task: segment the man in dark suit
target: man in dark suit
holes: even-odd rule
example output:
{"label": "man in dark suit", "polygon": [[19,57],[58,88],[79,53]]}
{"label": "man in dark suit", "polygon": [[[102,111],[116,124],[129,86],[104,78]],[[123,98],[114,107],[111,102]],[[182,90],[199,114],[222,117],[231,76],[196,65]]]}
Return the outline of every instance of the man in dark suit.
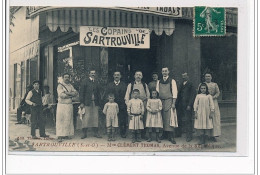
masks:
{"label": "man in dark suit", "polygon": [[114,81],[109,83],[107,87],[106,94],[106,98],[109,93],[113,93],[115,97],[115,101],[118,105],[119,107],[119,111],[118,118],[119,122],[120,134],[122,138],[126,138],[126,133],[127,117],[125,100],[124,99],[127,87],[125,83],[121,81],[120,82],[121,77],[121,73],[119,71],[115,71],[113,77],[114,77]]}
{"label": "man in dark suit", "polygon": [[179,138],[182,134],[182,130],[183,128],[186,132],[186,141],[189,142],[192,140],[192,133],[193,129],[192,120],[192,110],[196,92],[194,87],[190,81],[187,73],[183,73],[182,76],[183,81],[180,85],[178,95],[176,105],[177,103],[178,119],[178,124],[179,126],[177,130],[177,136],[179,136]]}
{"label": "man in dark suit", "polygon": [[85,115],[82,120],[82,126],[83,136],[80,138],[83,139],[87,137],[87,129],[90,128],[94,128],[94,136],[98,138],[102,138],[99,134],[98,125],[99,112],[98,111],[100,104],[100,91],[99,84],[96,79],[96,71],[92,68],[89,72],[89,77],[85,80],[83,80],[80,86],[80,100],[81,104],[80,106],[81,108],[85,108]]}

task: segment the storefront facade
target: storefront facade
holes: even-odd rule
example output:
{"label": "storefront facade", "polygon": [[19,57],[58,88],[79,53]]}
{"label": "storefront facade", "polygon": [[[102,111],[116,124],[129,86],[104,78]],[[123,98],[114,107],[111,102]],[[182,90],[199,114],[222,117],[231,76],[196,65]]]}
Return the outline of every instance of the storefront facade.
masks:
{"label": "storefront facade", "polygon": [[[155,71],[160,72],[162,66],[168,66],[172,76],[179,84],[181,81],[181,73],[188,72],[191,80],[196,87],[201,82],[203,73],[208,70],[214,73],[213,77],[215,82],[219,84],[222,91],[220,102],[229,103],[231,107],[235,112],[231,116],[236,117],[236,66],[237,60],[236,56],[237,40],[236,34],[237,24],[237,15],[235,9],[227,9],[227,36],[219,38],[207,38],[193,37],[193,13],[192,8],[120,8],[65,8],[43,7],[30,7],[26,9],[27,11],[27,21],[38,17],[38,38],[39,44],[37,53],[38,57],[37,77],[41,80],[42,84],[50,86],[50,89],[56,97],[56,88],[60,77],[64,71],[70,71],[73,75],[73,81],[75,88],[79,87],[80,80],[86,76],[89,69],[94,67],[97,71],[98,79],[104,88],[106,83],[112,80],[113,71],[120,70],[123,76],[123,80],[127,83],[133,80],[133,75],[136,70],[142,70],[144,75],[144,81],[147,83],[151,81],[151,73]],[[138,48],[112,47],[82,46],[79,41],[81,26],[114,27],[118,27],[127,29],[140,28],[150,30],[149,37],[149,48],[142,49]],[[222,80],[223,75],[230,75],[230,81]],[[17,92],[13,89],[19,85],[14,83],[10,87],[12,92]],[[14,77],[18,74],[15,67],[9,71],[14,71]],[[31,81],[27,81],[23,84],[31,83]],[[14,110],[17,106],[10,106]],[[227,45],[222,45],[224,40]],[[18,95],[13,95],[12,100]],[[215,50],[210,50],[210,48],[215,48]],[[229,58],[224,57],[229,54]]]}

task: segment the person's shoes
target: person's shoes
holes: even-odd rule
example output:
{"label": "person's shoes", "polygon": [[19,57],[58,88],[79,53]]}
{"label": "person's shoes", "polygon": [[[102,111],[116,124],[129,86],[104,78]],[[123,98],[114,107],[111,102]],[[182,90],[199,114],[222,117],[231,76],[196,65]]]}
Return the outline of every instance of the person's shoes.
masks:
{"label": "person's shoes", "polygon": [[65,136],[65,139],[71,140],[72,138],[73,137],[67,136]]}
{"label": "person's shoes", "polygon": [[202,138],[202,141],[205,146],[206,140],[205,134]]}
{"label": "person's shoes", "polygon": [[146,140],[148,139],[145,134],[141,134],[141,139]]}
{"label": "person's shoes", "polygon": [[44,134],[46,135],[39,136],[41,137],[48,138],[50,136],[48,135]]}
{"label": "person's shoes", "polygon": [[158,136],[156,139],[156,140],[158,143],[162,143],[161,142],[159,138]]}
{"label": "person's shoes", "polygon": [[132,143],[135,143],[136,142],[135,138],[132,138]]}
{"label": "person's shoes", "polygon": [[158,143],[162,143],[161,142],[159,138],[159,133],[156,133],[156,140]]}
{"label": "person's shoes", "polygon": [[147,141],[147,142],[151,142],[152,140],[152,132],[149,132],[149,137]]}
{"label": "person's shoes", "polygon": [[126,134],[121,134],[122,139],[123,138],[126,138]]}
{"label": "person's shoes", "polygon": [[32,136],[32,139],[38,139],[40,138],[36,136]]}
{"label": "person's shoes", "polygon": [[167,139],[167,134],[165,132],[165,130],[160,138],[160,140],[164,140]]}
{"label": "person's shoes", "polygon": [[211,141],[216,142],[217,142],[217,141],[216,137],[212,137],[211,140]]}
{"label": "person's shoes", "polygon": [[132,133],[132,143],[135,143],[136,142],[135,133]]}
{"label": "person's shoes", "polygon": [[136,142],[137,140],[137,142],[141,142],[141,136],[140,135],[142,134],[137,134]]}
{"label": "person's shoes", "polygon": [[23,124],[23,122],[21,121],[18,122],[14,124],[16,125],[19,124]]}
{"label": "person's shoes", "polygon": [[87,134],[85,134],[80,138],[83,139],[87,138]]}
{"label": "person's shoes", "polygon": [[186,142],[190,142],[192,139],[193,138],[189,136],[186,138]]}
{"label": "person's shoes", "polygon": [[95,134],[94,137],[98,138],[102,138],[103,137],[98,134]]}
{"label": "person's shoes", "polygon": [[176,140],[175,142],[174,138],[171,138],[170,141],[172,144],[176,144]]}
{"label": "person's shoes", "polygon": [[203,136],[199,136],[199,143],[197,144],[202,145],[203,143]]}
{"label": "person's shoes", "polygon": [[113,137],[112,136],[111,141],[116,141],[115,137]]}
{"label": "person's shoes", "polygon": [[172,137],[171,136],[169,133],[168,137],[168,141],[172,142],[171,141]]}

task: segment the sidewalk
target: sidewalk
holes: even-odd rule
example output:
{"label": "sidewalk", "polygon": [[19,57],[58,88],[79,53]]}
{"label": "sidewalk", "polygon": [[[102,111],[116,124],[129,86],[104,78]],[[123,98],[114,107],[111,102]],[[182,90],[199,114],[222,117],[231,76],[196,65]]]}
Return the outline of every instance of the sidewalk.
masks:
{"label": "sidewalk", "polygon": [[[129,133],[127,138],[122,138],[118,136],[116,142],[108,142],[106,134],[102,134],[103,138],[98,139],[93,137],[93,133],[91,132],[88,133],[88,138],[81,140],[81,131],[76,131],[75,134],[71,140],[65,140],[61,143],[57,142],[55,134],[55,126],[46,126],[46,134],[50,135],[50,138],[46,139],[36,140],[32,140],[30,134],[30,126],[23,124],[15,125],[16,121],[16,115],[11,114],[9,120],[9,138],[12,140],[19,138],[21,143],[23,143],[27,140],[32,144],[36,151],[89,151],[93,152],[102,151],[118,151],[131,152],[136,151],[147,152],[145,151],[154,152],[210,152],[236,152],[236,127],[235,123],[226,123],[222,125],[222,133],[221,137],[217,138],[218,142],[207,142],[207,145],[203,147],[198,145],[198,138],[194,132],[194,139],[190,142],[186,142],[184,134],[181,138],[176,138],[177,144],[171,144],[168,140],[163,140],[159,144],[155,141],[150,142],[144,141],[132,144]],[[9,148],[9,151],[24,151],[28,150],[28,147],[14,150],[12,149],[16,146]],[[35,133],[39,136],[39,132],[37,129]]]}

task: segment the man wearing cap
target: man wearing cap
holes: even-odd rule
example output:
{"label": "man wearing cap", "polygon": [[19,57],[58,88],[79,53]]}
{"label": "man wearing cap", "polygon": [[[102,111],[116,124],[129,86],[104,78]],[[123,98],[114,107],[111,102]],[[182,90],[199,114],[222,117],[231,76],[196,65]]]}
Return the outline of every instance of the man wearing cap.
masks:
{"label": "man wearing cap", "polygon": [[182,129],[185,129],[186,131],[186,141],[189,142],[192,140],[192,132],[193,128],[192,121],[192,109],[195,97],[195,93],[196,94],[194,86],[193,87],[192,82],[189,81],[189,77],[187,73],[186,72],[182,74],[182,76],[183,82],[181,83],[179,87],[178,96],[176,101],[176,105],[178,110],[178,122],[179,126],[176,131],[176,135],[179,136],[183,135],[182,134]]}
{"label": "man wearing cap", "polygon": [[38,80],[34,80],[36,81],[33,81],[33,88],[28,94],[25,101],[29,106],[30,104],[31,112],[31,135],[33,139],[37,139],[39,137],[36,137],[36,129],[37,125],[39,127],[40,137],[49,137],[49,136],[45,134],[45,120],[42,114],[42,94],[39,88],[40,87],[40,83]]}

